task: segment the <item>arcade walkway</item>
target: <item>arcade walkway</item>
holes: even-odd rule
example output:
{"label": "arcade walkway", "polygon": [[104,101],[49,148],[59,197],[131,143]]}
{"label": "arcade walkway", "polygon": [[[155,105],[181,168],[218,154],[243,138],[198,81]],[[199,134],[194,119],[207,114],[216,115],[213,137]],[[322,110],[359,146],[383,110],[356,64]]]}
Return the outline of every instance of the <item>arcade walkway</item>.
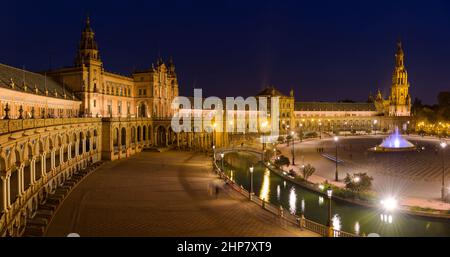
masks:
{"label": "arcade walkway", "polygon": [[108,163],[87,177],[66,199],[52,221],[47,232],[46,236],[64,236],[71,232],[76,232],[82,236],[315,236],[312,232],[302,231],[292,226],[280,222],[278,218],[247,201],[246,198],[227,188],[221,188],[218,199],[209,194],[208,187],[215,183],[223,185],[211,172],[210,160],[202,154],[195,153],[170,151],[165,153],[143,152],[129,159]]}

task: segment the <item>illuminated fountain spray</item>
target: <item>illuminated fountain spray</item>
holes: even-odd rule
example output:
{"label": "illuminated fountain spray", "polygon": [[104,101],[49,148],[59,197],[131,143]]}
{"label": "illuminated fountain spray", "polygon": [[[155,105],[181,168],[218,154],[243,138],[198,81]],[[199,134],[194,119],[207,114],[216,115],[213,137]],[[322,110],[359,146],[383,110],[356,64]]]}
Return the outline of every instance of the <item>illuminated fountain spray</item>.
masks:
{"label": "illuminated fountain spray", "polygon": [[375,147],[370,149],[370,150],[378,152],[406,151],[410,151],[416,149],[416,147],[412,143],[407,140],[403,138],[399,132],[398,127],[396,127],[394,133],[390,134],[388,137],[383,140],[381,144]]}

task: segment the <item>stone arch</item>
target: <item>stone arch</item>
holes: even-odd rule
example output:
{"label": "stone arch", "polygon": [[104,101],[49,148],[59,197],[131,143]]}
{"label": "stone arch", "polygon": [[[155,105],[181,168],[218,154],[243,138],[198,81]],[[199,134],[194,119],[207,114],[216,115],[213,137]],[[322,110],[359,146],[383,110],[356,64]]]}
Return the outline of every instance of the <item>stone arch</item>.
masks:
{"label": "stone arch", "polygon": [[165,127],[161,125],[160,125],[156,127],[156,145],[159,146],[166,146],[167,142],[166,137],[166,132],[167,132]]}
{"label": "stone arch", "polygon": [[140,143],[141,141],[141,126],[137,126],[137,143]]}
{"label": "stone arch", "polygon": [[147,127],[145,124],[142,128],[143,131],[142,132],[143,141],[147,141]]}
{"label": "stone arch", "polygon": [[27,190],[32,183],[31,176],[32,163],[34,154],[32,145],[30,143],[25,146],[24,155],[24,157],[26,161],[24,163],[24,190]]}
{"label": "stone arch", "polygon": [[147,117],[147,106],[145,102],[141,102],[140,104],[139,102],[138,109],[138,117]]}
{"label": "stone arch", "polygon": [[20,184],[19,177],[19,171],[21,168],[22,161],[21,157],[22,158],[20,150],[17,147],[12,150],[11,154],[10,165],[11,163],[10,178],[10,193],[9,191],[10,198],[10,202],[11,204],[15,202],[19,195],[19,182]]}
{"label": "stone arch", "polygon": [[91,151],[91,143],[92,139],[91,136],[91,132],[92,131],[88,130],[86,132],[85,148],[85,150],[87,153]]}
{"label": "stone arch", "polygon": [[61,154],[62,140],[60,135],[56,135],[55,138],[55,150],[54,157],[55,167],[56,167],[60,166],[61,162]]}
{"label": "stone arch", "polygon": [[83,150],[84,146],[83,148],[83,142],[85,138],[83,131],[80,131],[79,133],[78,142],[79,140],[78,146],[79,144],[79,153],[78,151],[79,155],[80,155],[84,153]]}
{"label": "stone arch", "polygon": [[71,158],[74,158],[76,155],[77,138],[77,135],[74,131],[74,133],[72,133],[70,146],[71,150],[70,149],[71,154]]}
{"label": "stone arch", "polygon": [[97,129],[94,129],[93,132],[93,150],[97,150],[98,133]]}
{"label": "stone arch", "polygon": [[119,143],[119,130],[117,127],[113,129],[113,135],[112,139],[113,147],[114,152],[117,152],[118,151]]}
{"label": "stone arch", "polygon": [[121,129],[121,144],[122,148],[126,148],[126,129],[127,128],[123,127]]}
{"label": "stone arch", "polygon": [[63,162],[67,162],[69,157],[69,151],[70,143],[69,136],[66,134],[65,133],[62,137],[63,148],[62,152],[63,156]]}
{"label": "stone arch", "polygon": [[136,143],[136,130],[134,126],[132,126],[131,129],[131,144],[134,145],[132,144]]}

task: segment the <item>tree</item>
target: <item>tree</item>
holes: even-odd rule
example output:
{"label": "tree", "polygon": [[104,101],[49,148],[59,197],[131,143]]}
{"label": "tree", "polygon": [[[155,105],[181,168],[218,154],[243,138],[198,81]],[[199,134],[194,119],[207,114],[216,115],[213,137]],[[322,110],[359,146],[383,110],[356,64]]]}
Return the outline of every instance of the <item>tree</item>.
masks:
{"label": "tree", "polygon": [[290,162],[289,158],[286,157],[282,155],[276,158],[278,159],[275,160],[275,164],[278,168],[279,167],[286,165],[289,165],[290,163]]}
{"label": "tree", "polygon": [[302,169],[302,174],[305,181],[308,181],[308,178],[315,172],[315,168],[312,165],[308,164]]}
{"label": "tree", "polygon": [[371,187],[373,178],[367,175],[367,173],[356,173],[352,175],[348,174],[344,180],[346,188],[350,190],[355,192],[359,192],[368,191]]}

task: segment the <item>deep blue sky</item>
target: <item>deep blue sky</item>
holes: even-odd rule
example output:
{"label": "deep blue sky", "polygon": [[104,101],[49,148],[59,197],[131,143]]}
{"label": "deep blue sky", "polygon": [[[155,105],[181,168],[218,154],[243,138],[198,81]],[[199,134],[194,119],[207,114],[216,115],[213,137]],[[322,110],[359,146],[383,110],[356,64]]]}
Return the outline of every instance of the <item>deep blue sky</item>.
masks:
{"label": "deep blue sky", "polygon": [[179,78],[181,94],[192,95],[194,86],[204,89],[204,94],[222,96],[253,95],[267,84],[274,84],[287,94],[294,87],[297,100],[308,101],[334,101],[346,98],[365,102],[370,91],[375,92],[380,87],[387,95],[394,62],[395,42],[401,37],[405,50],[407,68],[411,85],[411,95],[422,99],[427,103],[434,103],[438,92],[450,89],[450,5],[444,1],[283,1],[176,1],[58,1],[40,2],[20,0],[3,2],[0,20],[2,35],[0,42],[0,62],[33,70],[43,70],[48,68],[50,54],[53,67],[72,65],[85,14],[89,12],[105,68],[110,71],[128,74],[135,68],[147,68],[160,55],[165,58],[173,55]]}

